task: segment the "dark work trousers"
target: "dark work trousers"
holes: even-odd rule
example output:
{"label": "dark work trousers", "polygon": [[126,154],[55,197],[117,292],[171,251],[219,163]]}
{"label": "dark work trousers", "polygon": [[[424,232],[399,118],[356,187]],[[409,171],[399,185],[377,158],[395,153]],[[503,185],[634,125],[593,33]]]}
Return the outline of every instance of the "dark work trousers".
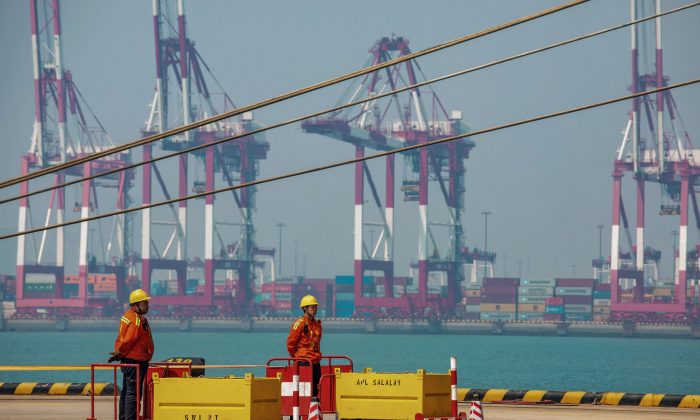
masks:
{"label": "dark work trousers", "polygon": [[[318,387],[321,375],[321,368],[320,363],[312,364],[312,396],[317,398],[318,394]],[[299,365],[302,366],[308,366],[308,362],[300,362]]]}
{"label": "dark work trousers", "polygon": [[[123,381],[119,403],[119,420],[135,420],[141,408],[136,406],[137,369],[134,367],[121,367],[123,377]],[[144,398],[143,385],[149,364],[148,362],[139,361],[127,358],[123,358],[120,363],[125,364],[138,364],[140,369],[139,373],[138,384],[140,388],[140,398],[142,402]]]}

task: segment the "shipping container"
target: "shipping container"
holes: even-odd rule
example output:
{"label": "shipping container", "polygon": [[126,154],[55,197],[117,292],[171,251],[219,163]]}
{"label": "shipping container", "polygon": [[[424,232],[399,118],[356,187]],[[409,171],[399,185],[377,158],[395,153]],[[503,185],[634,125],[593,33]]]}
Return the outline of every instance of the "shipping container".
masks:
{"label": "shipping container", "polygon": [[515,278],[490,278],[488,277],[483,279],[483,286],[486,287],[517,287],[519,286],[519,279]]}
{"label": "shipping container", "polygon": [[479,305],[481,302],[481,298],[479,297],[467,297],[463,299],[465,299],[465,303],[468,305]]}
{"label": "shipping container", "polygon": [[546,298],[545,301],[546,305],[557,306],[563,306],[564,304],[564,299],[559,297],[549,297],[551,298]]}
{"label": "shipping container", "polygon": [[611,300],[609,299],[593,299],[593,305],[596,306],[604,306],[609,307],[611,304]]}
{"label": "shipping container", "polygon": [[556,287],[556,296],[569,296],[574,295],[579,296],[592,296],[592,287]]}
{"label": "shipping container", "polygon": [[354,275],[340,275],[335,277],[335,282],[337,285],[342,284],[354,284],[355,279]]}
{"label": "shipping container", "polygon": [[582,304],[591,305],[593,300],[591,296],[577,296],[573,295],[575,296],[563,296],[564,304]]}
{"label": "shipping container", "polygon": [[556,279],[520,279],[520,287],[524,286],[549,287],[555,287],[556,283]]}
{"label": "shipping container", "polygon": [[596,314],[600,314],[609,315],[610,313],[610,307],[603,307],[605,306],[598,307],[594,306],[593,309],[593,313]]}
{"label": "shipping container", "polygon": [[482,312],[495,312],[499,311],[508,312],[516,312],[516,304],[508,304],[486,303],[482,303],[480,306]]}
{"label": "shipping container", "polygon": [[545,304],[547,298],[549,297],[543,296],[520,296],[518,297],[518,301],[519,303],[532,304]]}
{"label": "shipping container", "polygon": [[608,322],[609,320],[609,315],[598,315],[594,314],[592,318],[593,321],[596,322]]}
{"label": "shipping container", "polygon": [[480,317],[482,320],[501,321],[513,321],[517,318],[515,312],[481,312]]}
{"label": "shipping container", "polygon": [[546,315],[542,312],[518,312],[517,317],[518,320],[525,321],[540,321],[544,320],[544,315]]}
{"label": "shipping container", "polygon": [[611,292],[610,283],[599,283],[595,285],[595,290],[597,291],[606,292]]}
{"label": "shipping container", "polygon": [[653,290],[653,295],[658,297],[659,296],[673,296],[674,292],[675,291],[671,288],[657,288]]}
{"label": "shipping container", "polygon": [[481,292],[481,296],[496,295],[517,295],[518,287],[508,287],[484,286]]}
{"label": "shipping container", "polygon": [[336,293],[336,301],[338,302],[343,301],[354,302],[354,293]]}
{"label": "shipping container", "polygon": [[353,293],[354,295],[354,285],[352,284],[336,284],[335,287],[335,292],[338,293]]}
{"label": "shipping container", "polygon": [[466,306],[465,304],[465,312],[477,312],[477,313],[481,311],[481,309],[480,305],[471,305],[467,304]]}
{"label": "shipping container", "polygon": [[488,296],[481,296],[481,303],[507,304],[517,304],[517,295],[490,295]]}
{"label": "shipping container", "polygon": [[293,283],[283,283],[277,282],[273,283],[269,282],[270,283],[263,283],[261,287],[261,291],[266,292],[272,292],[274,289],[278,292],[282,292],[291,293],[293,288]]}
{"label": "shipping container", "polygon": [[517,309],[519,313],[522,312],[544,312],[545,310],[545,305],[543,304],[518,304]]}
{"label": "shipping container", "polygon": [[554,287],[522,287],[522,286],[518,288],[518,294],[521,295],[549,296],[554,296]]}
{"label": "shipping container", "polygon": [[556,287],[585,287],[592,288],[594,284],[595,280],[593,279],[556,279]]}
{"label": "shipping container", "polygon": [[569,321],[592,321],[592,314],[588,313],[572,313],[574,314],[567,313],[566,316],[566,320]]}
{"label": "shipping container", "polygon": [[559,313],[545,313],[544,316],[544,320],[547,321],[560,321],[563,319],[563,315]]}
{"label": "shipping container", "polygon": [[469,297],[477,297],[481,296],[481,289],[468,289],[464,291],[464,296]]}
{"label": "shipping container", "polygon": [[592,295],[594,299],[610,299],[611,297],[611,292],[609,291],[601,291],[595,290]]}
{"label": "shipping container", "polygon": [[564,307],[563,305],[559,306],[560,305],[555,306],[554,305],[550,306],[546,306],[545,309],[545,313],[550,314],[563,314],[564,312]]}
{"label": "shipping container", "polygon": [[565,311],[567,314],[572,313],[588,313],[592,312],[592,305],[584,305],[576,304],[570,305],[568,304],[564,306]]}

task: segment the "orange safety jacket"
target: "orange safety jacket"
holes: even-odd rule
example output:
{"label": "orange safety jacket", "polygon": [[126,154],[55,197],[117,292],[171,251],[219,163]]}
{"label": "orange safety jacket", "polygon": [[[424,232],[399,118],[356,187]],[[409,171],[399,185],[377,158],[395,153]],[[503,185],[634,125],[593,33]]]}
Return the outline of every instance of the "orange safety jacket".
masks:
{"label": "orange safety jacket", "polygon": [[154,352],[154,345],[150,328],[146,318],[136,313],[132,307],[122,315],[120,322],[119,332],[114,345],[114,351],[119,353],[122,358],[127,358],[139,361],[150,361]]}
{"label": "orange safety jacket", "polygon": [[312,320],[304,316],[297,319],[292,326],[286,343],[288,352],[291,357],[305,358],[310,360],[314,364],[320,363],[322,356],[320,349],[320,345],[322,336],[322,330],[321,321],[316,319]]}

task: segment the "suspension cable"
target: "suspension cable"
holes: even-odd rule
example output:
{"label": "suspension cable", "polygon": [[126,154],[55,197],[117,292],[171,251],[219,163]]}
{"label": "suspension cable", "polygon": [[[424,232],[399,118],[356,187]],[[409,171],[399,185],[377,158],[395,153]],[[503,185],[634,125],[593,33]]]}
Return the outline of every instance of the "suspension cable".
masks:
{"label": "suspension cable", "polygon": [[416,52],[409,54],[337,77],[323,82],[293,91],[211,117],[141,139],[117,146],[63,163],[1,182],[0,189],[4,188],[48,174],[52,173],[144,145],[222,120],[299,96],[363,75],[413,59],[436,52],[488,35],[582,4],[591,0],[572,0],[574,1],[547,9],[459,38]]}
{"label": "suspension cable", "polygon": [[191,195],[143,205],[137,207],[120,210],[47,226],[0,236],[0,240],[81,223],[171,204],[182,201],[194,199],[272,182],[331,169],[354,163],[360,162],[453,141],[468,137],[472,137],[509,128],[566,115],[586,110],[600,107],[655,93],[692,85],[700,83],[700,78],[690,80],[651,90],[609,99],[603,101],[516,121],[469,133],[444,138],[370,155],[332,163],[312,168],[301,170],[237,185],[225,187]]}
{"label": "suspension cable", "polygon": [[135,163],[122,167],[66,182],[62,184],[54,185],[41,189],[0,200],[0,205],[24,198],[77,184],[82,182],[136,168],[141,166],[199,150],[285,126],[361,104],[406,91],[435,83],[526,57],[542,52],[608,33],[650,20],[671,14],[700,5],[700,1],[689,4],[654,15],[638,19],[559,42],[470,68],[380,94],[317,112],[263,127],[241,134],[212,141],[164,155]]}

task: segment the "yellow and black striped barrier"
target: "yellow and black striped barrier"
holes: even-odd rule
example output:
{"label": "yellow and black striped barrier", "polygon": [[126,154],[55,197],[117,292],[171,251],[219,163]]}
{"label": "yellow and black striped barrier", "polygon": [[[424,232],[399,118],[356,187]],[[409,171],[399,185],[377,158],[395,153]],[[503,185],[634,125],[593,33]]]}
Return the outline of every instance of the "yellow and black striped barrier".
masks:
{"label": "yellow and black striped barrier", "polygon": [[659,407],[700,408],[700,395],[645,394],[609,392],[554,391],[539,390],[479,389],[462,388],[458,390],[458,400],[463,401],[480,400],[484,402],[504,402],[539,403],[547,402],[563,404],[591,404]]}
{"label": "yellow and black striped barrier", "polygon": [[[0,382],[0,395],[90,395],[91,389],[91,383],[50,383],[20,382],[8,383]],[[98,396],[105,395],[113,395],[115,390],[113,383],[94,383],[94,395]],[[117,386],[117,394],[120,390]]]}

